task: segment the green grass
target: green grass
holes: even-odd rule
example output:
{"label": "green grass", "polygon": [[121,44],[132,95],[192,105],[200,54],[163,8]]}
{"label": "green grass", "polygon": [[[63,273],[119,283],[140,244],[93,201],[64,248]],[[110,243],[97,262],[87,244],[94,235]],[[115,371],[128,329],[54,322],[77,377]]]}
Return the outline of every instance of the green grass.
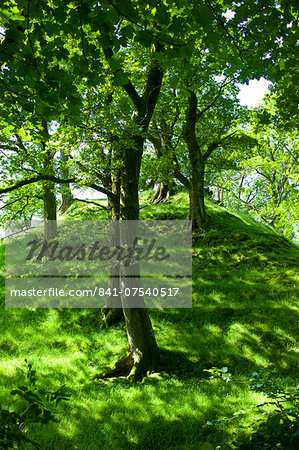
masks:
{"label": "green grass", "polygon": [[[4,309],[3,270],[1,280],[2,305],[0,322],[0,403],[6,408],[12,399],[9,393],[22,379],[21,367],[26,357],[32,363],[47,386],[54,388],[65,383],[72,396],[70,402],[61,402],[55,410],[60,423],[31,426],[27,435],[41,444],[42,449],[200,449],[203,442],[211,442],[214,446],[229,442],[240,425],[247,427],[259,413],[252,406],[264,401],[263,395],[250,389],[248,378],[250,373],[263,367],[275,367],[278,371],[277,377],[288,375],[295,376],[299,351],[296,339],[298,335],[298,247],[246,216],[232,215],[225,209],[208,202],[208,210],[211,225],[203,235],[194,236],[193,287],[193,309],[152,310],[151,316],[158,343],[163,353],[165,367],[161,373],[154,373],[139,383],[130,383],[123,379],[112,382],[100,382],[92,379],[95,374],[111,364],[126,350],[127,345],[124,325],[109,329],[101,328],[98,310],[62,310]],[[156,206],[147,204],[147,198],[143,195],[141,219],[180,219],[186,217],[188,204],[186,194],[180,193],[170,202]],[[105,218],[104,214],[91,205],[74,204],[69,215],[70,218]],[[209,379],[203,370],[213,367],[227,366],[232,375],[230,383],[219,379]],[[217,427],[205,424],[222,418]],[[0,256],[3,263],[4,251],[2,245]],[[234,411],[248,411],[234,416]]]}

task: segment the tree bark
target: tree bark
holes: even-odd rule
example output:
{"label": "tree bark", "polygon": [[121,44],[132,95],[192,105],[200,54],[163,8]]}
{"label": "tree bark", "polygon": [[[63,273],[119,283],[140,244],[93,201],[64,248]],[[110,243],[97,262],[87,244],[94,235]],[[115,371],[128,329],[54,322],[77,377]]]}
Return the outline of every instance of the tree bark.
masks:
{"label": "tree bark", "polygon": [[[44,238],[48,241],[54,239],[57,235],[57,207],[55,191],[55,183],[51,181],[45,181],[43,184],[43,192],[44,214]],[[47,147],[47,143],[43,142],[42,147],[44,158],[43,163],[45,171],[48,175],[55,176],[54,171],[54,164],[52,151]],[[46,122],[43,122],[45,132],[47,132],[47,127]]]}
{"label": "tree bark", "polygon": [[190,148],[189,151],[189,155],[191,166],[191,184],[189,193],[190,211],[189,215],[192,222],[192,230],[198,230],[203,228],[206,222],[207,216],[205,208],[204,199],[204,186],[205,168],[205,164],[202,156],[199,149],[195,148],[196,149]]}
{"label": "tree bark", "polygon": [[44,238],[48,241],[54,239],[57,235],[57,213],[56,198],[54,190],[55,186],[53,182],[46,182],[43,186],[43,192],[44,214],[44,219],[45,223],[44,228]]}
{"label": "tree bark", "polygon": [[[168,155],[168,156],[172,157],[171,140],[172,136],[171,135],[172,129],[168,130],[169,135],[165,140],[162,136],[160,131],[155,123],[154,123],[147,137],[149,141],[153,144],[155,150],[156,156],[158,160],[164,156]],[[158,187],[152,197],[150,201],[152,203],[157,204],[164,201],[167,201],[173,193],[174,180],[172,178],[170,182],[160,181]],[[171,178],[172,170],[168,175],[168,179]]]}
{"label": "tree bark", "polygon": [[[60,208],[60,211],[62,214],[66,212],[73,203],[74,201],[69,183],[64,185],[63,184],[63,189]],[[68,154],[67,156],[61,148],[60,152],[61,170],[61,178],[64,179],[68,179],[69,177],[69,171],[67,166],[68,158]]]}
{"label": "tree bark", "polygon": [[[114,195],[116,196],[108,198],[108,203],[110,223],[110,247],[120,246],[120,232],[119,228],[120,210],[120,176],[118,172],[111,175],[111,182],[109,187]],[[123,314],[120,294],[116,296],[108,296],[106,307],[102,309],[102,319],[106,327],[114,325],[124,320],[124,316]],[[114,264],[108,268],[108,288],[113,292],[120,293],[120,268],[119,264]]]}
{"label": "tree bark", "polygon": [[198,230],[204,228],[207,218],[204,201],[204,187],[205,165],[205,157],[202,153],[197,141],[195,132],[195,128],[197,120],[197,98],[194,92],[191,92],[189,97],[188,106],[186,113],[186,118],[183,130],[183,136],[188,148],[191,168],[191,176],[189,192],[189,199],[190,203],[189,212],[189,217],[192,222],[192,230]]}
{"label": "tree bark", "polygon": [[[137,299],[134,297],[126,297],[122,296],[123,309],[127,327],[127,332],[130,355],[132,359],[132,368],[129,375],[138,378],[149,370],[155,368],[160,362],[160,353],[157,345],[147,309],[143,307],[144,303],[143,297],[139,297],[140,308],[130,308],[130,304]],[[143,141],[137,136],[135,149],[125,149],[123,158],[124,166],[122,173],[122,190],[121,194],[122,206],[122,219],[128,221],[138,221],[139,217],[139,209],[138,186],[139,177],[143,146]],[[132,279],[128,277],[133,269],[129,267],[123,270],[121,281],[121,285],[122,291],[132,283]],[[126,244],[130,247],[132,240],[137,234],[137,230],[131,222],[126,229]],[[135,278],[133,287],[138,288],[136,283],[141,285],[141,281],[139,277],[139,265],[135,264],[134,269]]]}

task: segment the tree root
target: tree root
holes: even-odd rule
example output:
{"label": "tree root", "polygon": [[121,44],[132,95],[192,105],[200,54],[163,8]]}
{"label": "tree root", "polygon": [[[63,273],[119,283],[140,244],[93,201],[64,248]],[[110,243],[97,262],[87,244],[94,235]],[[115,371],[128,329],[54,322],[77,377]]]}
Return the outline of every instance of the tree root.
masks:
{"label": "tree root", "polygon": [[120,358],[115,364],[114,366],[99,374],[93,378],[98,378],[103,380],[111,378],[126,378],[133,381],[137,381],[142,379],[142,377],[146,375],[149,370],[157,369],[160,364],[160,360],[155,361],[155,364],[149,364],[148,360],[143,356],[142,352],[136,350],[133,354],[129,353]]}
{"label": "tree root", "polygon": [[127,378],[130,373],[133,366],[133,359],[131,354],[127,354],[122,357],[115,363],[113,367],[109,368],[105,371],[100,374],[96,375],[95,378],[105,379],[112,378],[122,377],[126,376]]}

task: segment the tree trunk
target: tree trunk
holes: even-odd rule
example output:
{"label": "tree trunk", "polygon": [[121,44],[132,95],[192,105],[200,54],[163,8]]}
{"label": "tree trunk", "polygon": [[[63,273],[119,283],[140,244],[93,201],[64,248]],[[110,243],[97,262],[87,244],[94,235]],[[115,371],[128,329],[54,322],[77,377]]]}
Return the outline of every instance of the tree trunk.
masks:
{"label": "tree trunk", "polygon": [[[112,176],[110,189],[116,197],[108,199],[109,217],[111,222],[110,225],[110,247],[120,246],[120,232],[119,228],[120,208],[120,175],[117,173]],[[124,315],[123,315],[121,299],[119,295],[115,296],[108,296],[106,307],[102,309],[102,319],[106,327],[116,324],[124,320]],[[108,268],[108,288],[113,292],[120,293],[120,266],[114,264]]]}
{"label": "tree trunk", "polygon": [[[66,212],[73,203],[74,201],[70,186],[69,184],[66,184],[62,186],[63,191],[62,192],[60,211],[62,214]],[[64,154],[66,153],[62,149],[60,150],[61,172],[61,178],[64,179],[68,179],[69,177],[69,171],[67,165],[68,159],[68,155]]]}
{"label": "tree trunk", "polygon": [[[129,376],[139,377],[140,376],[158,365],[160,361],[160,353],[157,345],[147,309],[145,308],[129,308],[131,302],[135,301],[135,297],[131,298],[122,296],[123,309],[127,327],[127,334],[128,338],[130,355],[132,359],[132,368]],[[141,138],[136,138],[136,145],[137,149],[125,149],[123,161],[124,165],[122,173],[122,197],[122,218],[127,221],[130,220],[138,221],[139,217],[139,209],[138,186],[139,177],[143,146],[143,142]],[[134,228],[131,223],[127,229],[126,243],[130,246],[132,237],[136,236]],[[130,270],[130,265],[124,272],[121,279],[122,285],[122,289],[129,285],[132,279],[126,277]],[[142,296],[138,300],[142,307],[144,300]],[[134,274],[140,273],[135,264]],[[138,287],[135,280],[134,287]],[[141,283],[140,277],[137,283]],[[139,277],[135,275],[136,280]]]}
{"label": "tree trunk", "polygon": [[[57,208],[55,190],[55,186],[54,182],[47,181],[43,183],[43,192],[44,214],[44,238],[48,241],[54,239],[57,235]],[[44,161],[43,161],[45,172],[53,176],[54,176],[54,172],[53,155],[51,151],[47,147],[46,143],[42,143],[42,148],[44,156]],[[46,124],[44,123],[45,132],[47,129]]]}
{"label": "tree trunk", "polygon": [[189,209],[190,207],[189,217],[192,222],[192,230],[199,230],[203,228],[206,222],[207,216],[205,208],[204,197],[204,187],[205,165],[202,155],[198,153],[194,154],[189,151],[191,167],[191,184],[189,192]]}
{"label": "tree trunk", "polygon": [[57,224],[56,201],[56,197],[54,191],[54,183],[50,182],[46,182],[43,187],[43,191],[44,213],[44,219],[45,223],[44,228],[44,236],[45,240],[50,240],[54,239],[57,235]]}
{"label": "tree trunk", "polygon": [[218,203],[221,205],[223,204],[223,201],[224,189],[219,188],[218,187],[217,192]]}
{"label": "tree trunk", "polygon": [[[186,112],[186,120],[183,129],[183,136],[188,148],[191,167],[191,176],[189,192],[190,202],[189,217],[192,221],[192,226],[193,230],[199,230],[204,228],[207,218],[204,201],[204,188],[205,166],[205,160],[207,156],[207,153],[203,155],[197,140],[195,129],[198,118],[197,117],[197,98],[194,92],[191,90],[188,102],[188,106]],[[212,145],[209,150],[212,151]]]}
{"label": "tree trunk", "polygon": [[[139,192],[138,188],[141,162],[143,151],[144,138],[146,134],[159,97],[163,76],[163,69],[154,55],[164,52],[164,46],[156,41],[152,47],[153,52],[152,62],[147,75],[147,79],[141,96],[139,95],[131,81],[122,86],[134,106],[133,129],[135,125],[140,131],[139,135],[130,136],[132,145],[123,149],[121,174],[121,218],[125,221],[139,221]],[[120,373],[121,369],[128,371],[127,375],[138,379],[149,370],[157,366],[160,360],[160,353],[154,335],[147,309],[143,308],[129,308],[136,297],[126,297],[122,296],[122,304],[127,327],[127,332],[129,347],[129,355],[119,361],[116,370]],[[111,48],[102,48],[109,64],[113,54]],[[125,284],[129,282],[125,270],[120,281]],[[127,244],[130,245],[130,239],[128,235]],[[140,297],[140,306],[144,297]],[[110,369],[110,376],[114,372]],[[127,142],[127,138],[123,140]]]}

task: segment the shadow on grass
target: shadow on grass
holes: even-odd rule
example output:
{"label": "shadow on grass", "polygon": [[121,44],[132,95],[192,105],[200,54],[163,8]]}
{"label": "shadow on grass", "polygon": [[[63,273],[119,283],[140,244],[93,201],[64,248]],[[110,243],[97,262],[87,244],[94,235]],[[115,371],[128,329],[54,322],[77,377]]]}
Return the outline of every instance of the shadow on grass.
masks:
{"label": "shadow on grass", "polygon": [[[202,403],[194,393],[199,386],[192,384],[183,385],[176,382],[170,385],[161,382],[151,383],[147,381],[145,385],[132,386],[124,380],[106,385],[99,385],[95,383],[85,387],[90,397],[96,398],[101,393],[98,403],[94,404],[92,409],[77,397],[74,400],[72,408],[68,408],[68,416],[63,418],[65,428],[69,423],[69,437],[52,425],[47,426],[45,430],[46,439],[40,434],[39,441],[43,448],[56,449],[82,449],[104,448],[130,449],[197,448],[199,444],[208,441],[218,444],[227,441],[230,431],[220,427],[216,432],[205,425],[207,418],[214,419],[220,414],[227,417],[232,416],[232,411],[228,404],[223,405],[223,395],[227,396],[230,391],[229,386],[225,386],[226,390],[217,395],[217,390],[207,385],[202,395]],[[32,427],[32,432],[35,436],[35,431],[39,433],[41,429]]]}

